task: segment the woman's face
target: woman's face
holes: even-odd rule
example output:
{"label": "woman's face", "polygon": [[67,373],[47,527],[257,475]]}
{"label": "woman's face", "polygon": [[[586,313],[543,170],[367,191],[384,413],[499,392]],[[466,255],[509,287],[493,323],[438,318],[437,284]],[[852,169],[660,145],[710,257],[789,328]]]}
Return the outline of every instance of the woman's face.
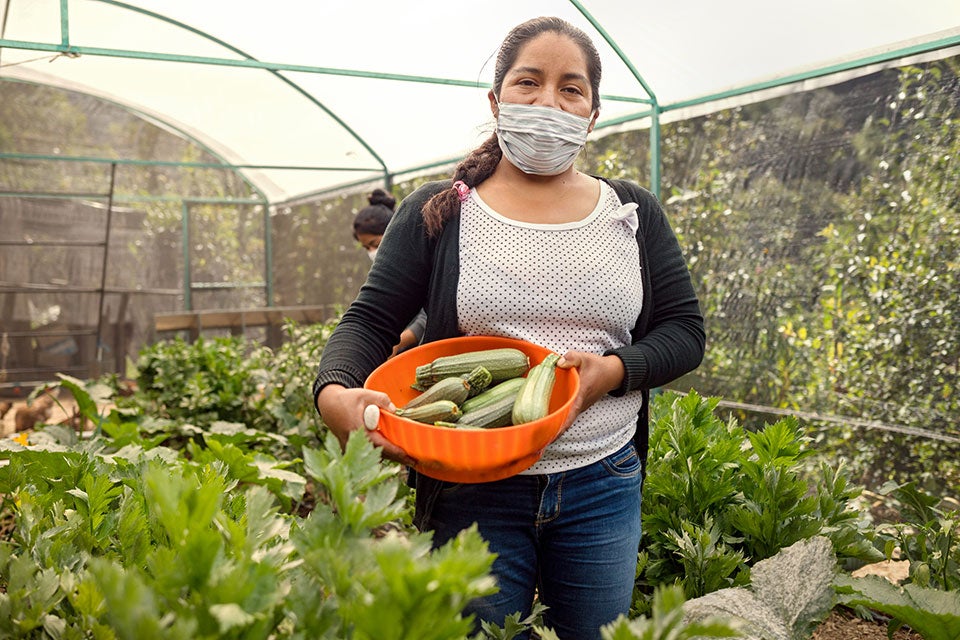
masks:
{"label": "woman's face", "polygon": [[358,233],[356,237],[358,241],[371,259],[371,260],[375,257],[383,236],[366,233]]}
{"label": "woman's face", "polygon": [[[545,32],[522,46],[514,64],[505,74],[499,97],[500,102],[509,103],[530,104],[555,108],[584,117],[590,117],[592,104],[591,85],[587,70],[586,60],[581,49],[573,40],[553,32]],[[494,116],[499,114],[492,90],[489,95]],[[596,121],[598,113],[593,113],[590,131]]]}

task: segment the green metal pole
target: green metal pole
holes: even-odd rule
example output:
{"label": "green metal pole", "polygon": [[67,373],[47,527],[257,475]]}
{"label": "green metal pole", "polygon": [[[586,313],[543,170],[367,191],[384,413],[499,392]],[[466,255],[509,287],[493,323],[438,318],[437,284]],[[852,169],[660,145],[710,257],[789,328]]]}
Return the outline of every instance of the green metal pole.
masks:
{"label": "green metal pole", "polygon": [[103,322],[105,302],[106,286],[109,252],[109,247],[112,222],[113,194],[115,189],[117,164],[112,164],[110,168],[110,186],[107,206],[103,247],[102,265],[99,298],[96,340],[96,357],[97,375],[99,375],[102,363],[103,347],[102,343],[103,337]]}
{"label": "green metal pole", "polygon": [[661,139],[660,116],[661,110],[659,104],[654,104],[651,116],[650,141],[650,181],[651,191],[659,200],[661,189]]}
{"label": "green metal pole", "polygon": [[64,47],[69,48],[69,17],[68,0],[60,0],[60,19],[61,45]]}
{"label": "green metal pole", "polygon": [[265,262],[265,284],[266,306],[272,307],[274,303],[273,298],[273,263],[271,209],[267,202],[263,202],[264,222],[264,240]]}
{"label": "green metal pole", "polygon": [[190,235],[189,208],[187,202],[182,202],[182,238],[183,260],[183,283],[184,307],[186,311],[192,311],[191,291],[192,289],[191,274],[190,247]]}

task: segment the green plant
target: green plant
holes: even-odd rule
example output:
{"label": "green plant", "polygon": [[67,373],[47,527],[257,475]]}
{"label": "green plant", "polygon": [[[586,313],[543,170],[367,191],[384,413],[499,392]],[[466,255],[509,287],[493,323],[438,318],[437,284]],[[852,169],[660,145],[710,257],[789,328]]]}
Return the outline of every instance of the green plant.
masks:
{"label": "green plant", "polygon": [[953,591],[947,592],[912,584],[898,586],[879,576],[866,576],[859,579],[844,575],[837,578],[836,587],[840,603],[850,606],[860,606],[887,614],[892,618],[888,626],[888,636],[892,637],[893,632],[905,624],[918,633],[926,640],[956,640],[960,635],[960,593]]}
{"label": "green plant", "polygon": [[888,558],[896,547],[899,551],[899,558],[910,562],[909,580],[920,587],[928,587],[945,591],[960,591],[960,514],[956,511],[947,511],[939,507],[941,500],[935,496],[922,490],[913,482],[898,484],[890,482],[880,491],[894,498],[900,506],[901,522],[879,525],[880,540],[885,542]]}
{"label": "green plant", "polygon": [[495,588],[489,570],[493,559],[476,530],[468,530],[440,549],[431,550],[430,537],[407,529],[407,505],[401,496],[396,465],[382,464],[377,450],[357,431],[342,452],[338,441],[328,433],[322,448],[302,450],[304,472],[316,486],[317,501],[306,517],[284,513],[277,501],[285,492],[275,491],[257,456],[249,459],[238,444],[223,443],[189,459],[169,448],[132,445],[116,451],[105,434],[65,444],[0,444],[0,512],[12,522],[0,540],[0,634],[6,637],[115,638],[351,638],[358,640],[417,638],[443,640],[465,638],[472,622],[460,614],[466,602]]}
{"label": "green plant", "polygon": [[810,484],[803,473],[805,460],[811,453],[795,419],[784,419],[755,432],[747,432],[732,419],[724,423],[715,415],[718,399],[706,399],[692,391],[685,396],[663,393],[654,400],[648,471],[644,486],[643,539],[635,606],[638,611],[646,611],[649,595],[655,585],[677,583],[688,598],[698,597],[721,588],[748,584],[750,566],[797,542],[821,534],[830,538],[839,557],[878,561],[884,557],[869,541],[869,531],[851,502],[861,491],[848,485],[845,466],[821,467],[820,477]]}
{"label": "green plant", "polygon": [[264,388],[269,377],[269,350],[254,347],[239,337],[223,337],[208,339],[201,337],[190,344],[179,338],[166,342],[159,342],[143,348],[137,361],[137,375],[138,393],[130,398],[118,398],[118,406],[135,407],[144,413],[173,420],[189,421],[202,428],[216,421],[238,422],[251,426],[263,426],[266,417]]}
{"label": "green plant", "polygon": [[697,638],[728,638],[740,636],[740,623],[725,616],[710,616],[694,621],[685,620],[685,612],[683,607],[685,600],[682,589],[675,585],[662,585],[653,592],[651,615],[632,619],[623,616],[601,629],[601,634],[604,640],[691,640]]}
{"label": "green plant", "polygon": [[724,616],[737,621],[741,632],[749,640],[805,640],[811,636],[815,627],[828,615],[834,604],[833,580],[837,570],[836,561],[831,542],[823,536],[817,536],[794,544],[781,550],[777,554],[754,565],[751,572],[751,582],[748,586],[725,588],[686,602],[684,609],[688,621],[706,620]]}

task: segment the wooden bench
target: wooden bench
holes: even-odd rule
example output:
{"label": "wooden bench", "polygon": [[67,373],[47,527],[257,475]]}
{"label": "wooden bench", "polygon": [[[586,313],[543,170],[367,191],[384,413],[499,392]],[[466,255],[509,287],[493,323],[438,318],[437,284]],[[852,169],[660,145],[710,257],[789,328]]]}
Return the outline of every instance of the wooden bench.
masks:
{"label": "wooden bench", "polygon": [[204,330],[227,329],[231,335],[244,335],[248,328],[266,327],[266,345],[275,348],[282,344],[283,334],[282,327],[287,320],[305,324],[325,323],[334,317],[334,310],[332,305],[280,307],[267,307],[240,309],[202,310],[173,313],[159,313],[154,315],[153,339],[159,338],[158,334],[181,331],[187,332],[189,341],[195,341]]}

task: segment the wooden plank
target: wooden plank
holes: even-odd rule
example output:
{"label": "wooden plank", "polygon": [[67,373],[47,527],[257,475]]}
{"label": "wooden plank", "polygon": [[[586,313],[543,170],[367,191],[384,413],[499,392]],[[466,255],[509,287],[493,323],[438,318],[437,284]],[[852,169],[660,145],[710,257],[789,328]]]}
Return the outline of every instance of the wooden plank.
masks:
{"label": "wooden plank", "polygon": [[154,328],[156,332],[188,330],[197,331],[204,329],[233,329],[249,327],[280,326],[288,319],[302,323],[314,323],[325,322],[329,317],[327,305],[308,307],[272,307],[226,310],[211,310],[175,313],[160,313],[154,315]]}

